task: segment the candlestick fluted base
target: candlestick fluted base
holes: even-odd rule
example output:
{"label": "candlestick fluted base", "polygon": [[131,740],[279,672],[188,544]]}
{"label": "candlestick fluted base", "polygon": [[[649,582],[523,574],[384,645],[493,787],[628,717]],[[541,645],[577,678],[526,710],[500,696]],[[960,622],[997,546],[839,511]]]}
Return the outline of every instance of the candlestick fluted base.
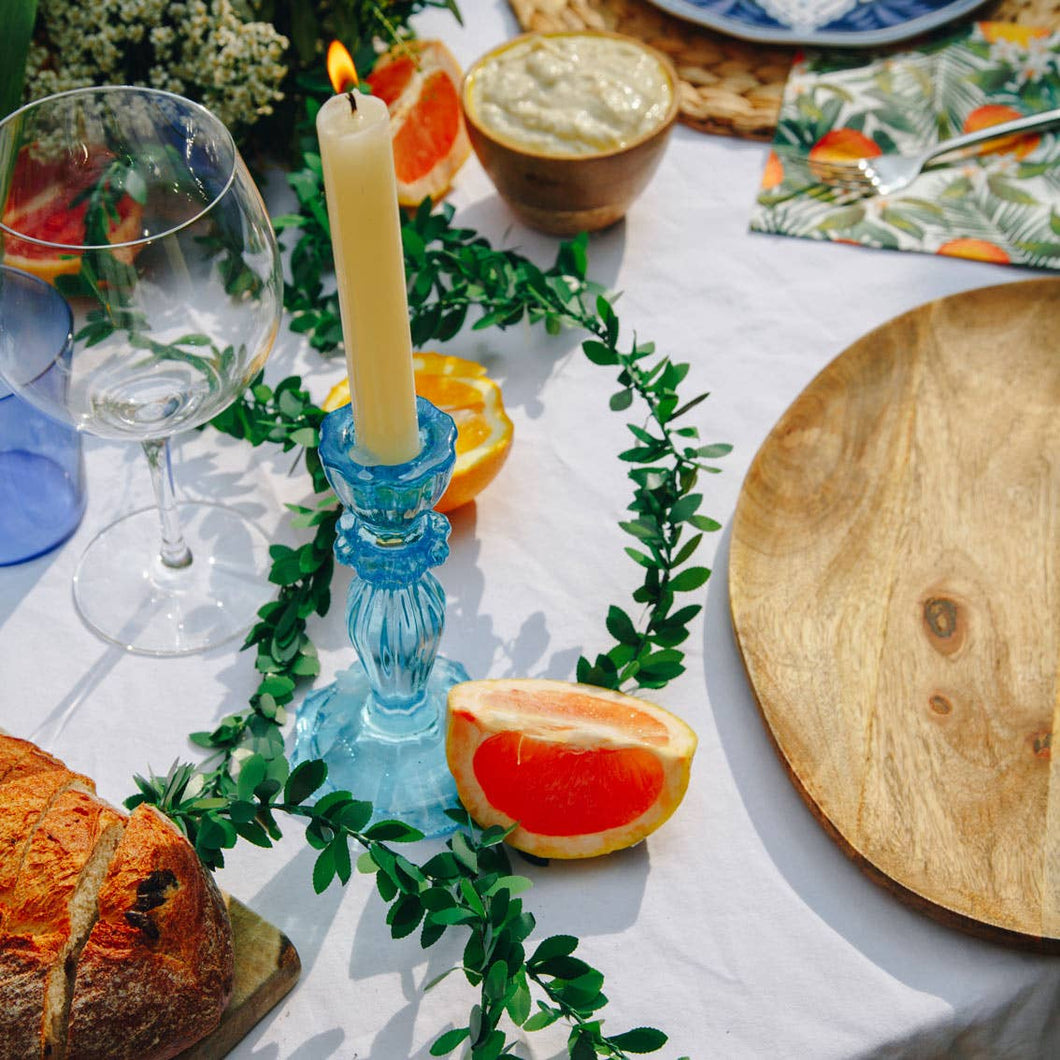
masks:
{"label": "candlestick fluted base", "polygon": [[[337,674],[333,684],[308,696],[298,712],[299,753],[328,762],[328,781],[332,790],[345,789],[374,804],[374,820],[398,819],[431,837],[451,832],[455,824],[444,812],[459,805],[456,788],[445,758],[444,735],[446,700],[449,687],[469,677],[461,664],[438,657],[421,702],[412,713],[391,717],[383,705],[373,700],[371,682],[360,662]],[[390,731],[395,723],[399,732]]]}
{"label": "candlestick fluted base", "polygon": [[456,828],[444,811],[458,806],[456,788],[444,757],[447,690],[469,677],[461,664],[436,656],[444,624],[445,593],[431,571],[448,557],[449,520],[432,509],[446,488],[455,460],[456,429],[452,418],[421,398],[416,401],[422,450],[413,460],[397,465],[360,464],[349,406],[331,412],[322,423],[319,454],[329,480],[345,509],[337,527],[335,557],[356,572],[347,594],[345,621],[359,661],[336,676],[334,683],[309,695],[297,711],[291,764],[322,758],[329,768],[325,790],[345,790],[374,804],[373,820],[396,818],[430,836],[440,836]]}

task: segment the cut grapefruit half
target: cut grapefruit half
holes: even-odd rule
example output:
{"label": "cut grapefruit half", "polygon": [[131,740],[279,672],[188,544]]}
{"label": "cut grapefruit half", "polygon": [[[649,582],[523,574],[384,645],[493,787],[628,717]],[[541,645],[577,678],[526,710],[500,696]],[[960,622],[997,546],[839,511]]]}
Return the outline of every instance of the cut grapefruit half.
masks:
{"label": "cut grapefruit half", "polygon": [[697,738],[689,726],[670,712],[644,700],[594,686],[541,679],[506,679],[463,682],[454,686],[448,695],[447,758],[461,801],[473,819],[482,826],[516,826],[506,841],[519,850],[545,858],[587,858],[631,846],[653,832],[670,817],[686,794]]}
{"label": "cut grapefruit half", "polygon": [[[49,162],[34,158],[28,147],[22,149],[14,169],[2,216],[4,227],[3,264],[32,273],[49,282],[61,275],[79,273],[82,259],[78,249],[85,241],[85,219],[89,204],[87,193],[101,179],[110,157],[105,151],[87,150],[88,163],[74,168],[65,162]],[[138,239],[141,235],[142,206],[126,193],[117,202],[114,215],[108,219],[107,238],[110,244],[121,244]],[[133,261],[133,248],[118,246],[113,255],[128,265]]]}
{"label": "cut grapefruit half", "polygon": [[439,40],[403,42],[381,56],[366,79],[373,93],[386,102],[390,115],[399,204],[408,207],[418,206],[426,196],[439,199],[450,187],[453,177],[470,155],[471,148],[464,124],[459,95],[462,72],[455,58]]}

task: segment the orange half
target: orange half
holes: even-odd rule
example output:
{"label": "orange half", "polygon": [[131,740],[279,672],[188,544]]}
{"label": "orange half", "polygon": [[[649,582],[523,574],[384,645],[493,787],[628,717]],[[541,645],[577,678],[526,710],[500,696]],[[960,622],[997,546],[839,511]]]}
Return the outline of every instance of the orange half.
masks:
{"label": "orange half", "polygon": [[594,686],[539,679],[469,681],[452,687],[448,696],[447,759],[463,805],[479,825],[517,826],[507,841],[517,849],[546,858],[582,858],[600,855],[636,844],[668,820],[686,794],[697,739],[691,728],[673,714],[647,701]]}
{"label": "orange half", "polygon": [[[457,428],[456,459],[450,483],[436,507],[439,512],[448,512],[471,501],[495,478],[507,458],[513,436],[513,424],[505,412],[500,386],[487,375],[485,368],[476,362],[434,352],[422,352],[413,355],[416,393],[453,417]],[[348,380],[344,379],[331,390],[322,406],[325,411],[331,411],[350,401]]]}

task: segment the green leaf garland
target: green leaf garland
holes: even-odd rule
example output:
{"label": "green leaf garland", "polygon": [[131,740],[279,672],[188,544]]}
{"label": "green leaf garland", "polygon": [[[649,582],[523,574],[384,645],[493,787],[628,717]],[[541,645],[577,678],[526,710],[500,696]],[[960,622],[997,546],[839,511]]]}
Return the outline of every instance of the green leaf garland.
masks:
{"label": "green leaf garland", "polygon": [[[598,1014],[606,1004],[602,974],[574,953],[579,941],[572,936],[547,937],[528,955],[524,945],[537,925],[520,898],[532,881],[512,872],[501,828],[479,828],[460,807],[451,812],[459,827],[440,852],[418,866],[393,847],[423,836],[398,820],[371,824],[372,805],[343,790],[312,800],[326,780],[326,764],[311,760],[290,771],[281,730],[299,687],[319,674],[319,662],[307,629],[312,618],[329,611],[335,529],[341,509],[330,492],[316,449],[324,412],[313,403],[299,376],[269,386],[260,378],[212,424],[233,437],[303,453],[313,501],[290,506],[293,526],[313,532],[304,545],[273,545],[270,579],[278,588],[246,638],[262,678],[247,707],[226,716],[212,731],[192,733],[192,742],[210,753],[200,768],[177,762],[165,777],[136,777],[139,792],[126,803],[152,802],[182,827],[206,865],[217,868],[240,839],[267,848],[281,837],[279,817],[303,821],[307,842],[317,853],[311,878],[316,891],[348,882],[354,871],[373,874],[393,938],[415,935],[426,949],[455,927],[469,932],[459,970],[480,993],[465,1025],[443,1033],[432,1045],[431,1055],[444,1056],[465,1045],[472,1060],[516,1055],[501,1023],[533,1031],[566,1020],[570,1060],[656,1052],[668,1039],[659,1029],[641,1027],[609,1037]],[[690,367],[657,354],[651,342],[621,343],[622,325],[605,291],[587,278],[587,236],[560,243],[554,264],[545,270],[515,252],[497,250],[473,230],[454,226],[452,206],[433,209],[429,200],[405,220],[402,230],[414,344],[448,340],[466,326],[507,328],[526,319],[552,333],[575,327],[589,334],[581,346],[589,361],[613,371],[617,386],[609,405],[617,413],[642,408],[640,421],[627,423],[633,444],[620,455],[634,490],[622,528],[636,543],[625,551],[642,573],[631,609],[612,604],[604,622],[614,645],[577,663],[577,680],[609,688],[661,688],[684,671],[682,645],[701,606],[680,599],[703,587],[711,571],[690,561],[704,537],[721,525],[700,511],[704,495],[696,490],[699,473],[720,470],[711,463],[730,452],[727,443],[703,444],[687,417],[707,395],[684,399],[678,393]],[[324,292],[332,258],[316,147],[306,145],[302,168],[288,177],[300,210],[274,220],[278,231],[298,233],[291,251],[292,280],[284,297],[292,328],[325,354],[342,341],[336,298]],[[362,849],[354,859],[350,841]]]}

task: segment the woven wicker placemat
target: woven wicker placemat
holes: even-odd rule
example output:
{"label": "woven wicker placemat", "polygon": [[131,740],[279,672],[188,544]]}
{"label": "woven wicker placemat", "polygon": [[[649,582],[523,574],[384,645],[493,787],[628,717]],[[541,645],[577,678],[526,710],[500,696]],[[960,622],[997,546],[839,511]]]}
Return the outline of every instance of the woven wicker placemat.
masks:
{"label": "woven wicker placemat", "polygon": [[[763,45],[739,40],[669,15],[644,0],[508,0],[523,30],[544,31],[591,29],[617,31],[642,39],[670,56],[681,79],[681,119],[685,124],[706,132],[763,140],[772,139],[795,47]],[[1060,0],[995,0],[972,13],[976,20],[1005,21],[1054,28],[1060,27]]]}

